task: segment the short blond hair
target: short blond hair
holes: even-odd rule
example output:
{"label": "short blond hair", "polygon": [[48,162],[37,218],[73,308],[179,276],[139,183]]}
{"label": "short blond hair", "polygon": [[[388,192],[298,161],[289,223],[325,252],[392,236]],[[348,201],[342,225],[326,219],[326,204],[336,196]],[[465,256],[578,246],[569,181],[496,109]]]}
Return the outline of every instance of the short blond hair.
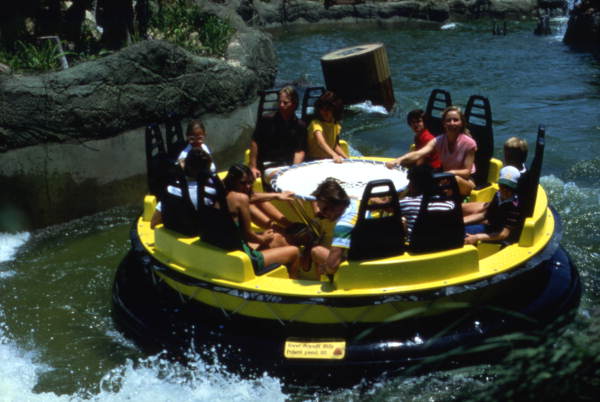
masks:
{"label": "short blond hair", "polygon": [[528,145],[526,140],[518,137],[511,137],[505,141],[504,146],[504,159],[505,165],[513,166],[521,168],[521,167],[525,162],[527,158],[528,150]]}
{"label": "short blond hair", "polygon": [[296,90],[293,86],[289,85],[285,86],[279,90],[279,95],[284,94],[288,96],[293,104],[295,109],[298,105],[298,94]]}

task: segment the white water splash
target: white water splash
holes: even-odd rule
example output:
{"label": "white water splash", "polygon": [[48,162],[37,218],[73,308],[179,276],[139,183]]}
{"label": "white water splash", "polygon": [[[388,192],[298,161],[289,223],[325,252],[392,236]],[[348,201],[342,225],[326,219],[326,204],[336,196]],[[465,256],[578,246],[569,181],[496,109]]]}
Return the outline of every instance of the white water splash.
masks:
{"label": "white water splash", "polygon": [[390,114],[385,107],[380,105],[373,105],[371,101],[367,100],[367,101],[361,103],[355,104],[348,106],[348,109],[358,112],[367,113],[386,115],[386,116]]}
{"label": "white water splash", "polygon": [[30,237],[30,233],[26,232],[22,232],[14,234],[4,233],[0,233],[0,262],[8,261],[14,258],[14,256],[19,248],[28,241]]}
{"label": "white water splash", "polygon": [[93,393],[83,390],[71,395],[60,395],[50,392],[39,393],[34,391],[39,373],[52,369],[35,362],[35,354],[31,352],[24,352],[5,336],[4,319],[0,310],[0,402],[13,402],[30,401],[34,402],[91,401],[136,401],[140,402],[183,401],[247,401],[278,402],[286,400],[288,396],[282,392],[282,385],[278,379],[264,375],[256,379],[243,379],[227,372],[217,363],[207,364],[199,358],[190,364],[185,366],[164,359],[159,355],[134,362],[130,360],[106,374],[99,384],[99,393]]}
{"label": "white water splash", "polygon": [[150,402],[161,401],[248,401],[277,402],[286,400],[287,396],[283,393],[281,384],[278,380],[265,375],[254,380],[244,379],[220,369],[219,364],[208,364],[199,358],[184,367],[176,363],[168,361],[157,355],[141,361],[136,364],[130,361],[107,374],[100,383],[101,392],[91,399],[101,401],[146,401]]}
{"label": "white water splash", "polygon": [[440,27],[441,30],[447,30],[456,29],[458,25],[455,23],[447,23],[449,24],[445,24]]}
{"label": "white water splash", "polygon": [[[39,362],[36,350],[27,350],[11,337],[4,311],[0,304],[0,402],[26,402],[121,401],[244,401],[278,402],[286,400],[288,396],[282,392],[282,385],[278,379],[265,375],[255,379],[244,379],[228,372],[218,363],[207,363],[198,357],[194,357],[191,364],[185,366],[163,359],[160,355],[135,361],[129,360],[108,372],[96,387],[100,391],[82,389],[70,395],[58,395],[52,392],[36,392],[40,374],[53,370],[53,367]],[[30,233],[8,234],[0,232],[0,262],[13,260],[17,252],[30,238]],[[14,272],[0,272],[0,281],[8,280]],[[128,340],[122,338],[120,343],[127,344]],[[116,339],[122,336],[114,334]]]}
{"label": "white water splash", "polygon": [[33,390],[37,382],[38,373],[46,369],[41,365],[36,365],[33,361],[35,357],[34,353],[22,351],[15,345],[13,341],[6,336],[6,329],[4,313],[0,309],[0,401],[5,402],[30,401],[34,402],[41,401],[68,401],[72,399],[67,396],[58,396],[53,393],[35,393]]}

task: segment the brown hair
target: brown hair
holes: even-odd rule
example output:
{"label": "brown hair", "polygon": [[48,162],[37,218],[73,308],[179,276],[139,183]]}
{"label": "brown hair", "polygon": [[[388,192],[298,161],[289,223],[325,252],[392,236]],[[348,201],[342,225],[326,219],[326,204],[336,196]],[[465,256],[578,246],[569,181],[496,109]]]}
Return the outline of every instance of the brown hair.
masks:
{"label": "brown hair", "polygon": [[331,177],[326,179],[318,185],[317,189],[311,194],[317,199],[315,200],[324,202],[328,205],[343,205],[347,207],[350,203],[350,199],[344,189],[342,188],[337,179]]}
{"label": "brown hair", "polygon": [[409,112],[406,119],[409,126],[412,122],[417,120],[424,119],[425,113],[422,109],[414,109]]}
{"label": "brown hair", "polygon": [[528,145],[526,140],[518,137],[511,137],[505,141],[504,146],[504,161],[507,166],[514,166],[521,169],[527,158],[528,150]]}
{"label": "brown hair", "polygon": [[212,160],[211,155],[201,149],[191,149],[187,155],[185,161],[184,168],[184,172],[186,176],[195,178],[202,173],[209,173]]}
{"label": "brown hair", "polygon": [[319,110],[325,108],[329,108],[332,110],[334,119],[337,122],[341,120],[342,115],[344,107],[343,101],[332,91],[325,91],[317,100],[314,105],[315,115],[320,118]]}
{"label": "brown hair", "polygon": [[189,120],[186,131],[186,136],[188,136],[192,135],[195,128],[197,127],[201,129],[205,134],[206,132],[203,122],[199,119],[194,119],[190,121]]}
{"label": "brown hair", "polygon": [[245,177],[252,178],[254,177],[249,167],[245,165],[240,163],[236,163],[230,167],[226,176],[223,181],[226,193],[233,191],[240,184],[241,180]]}

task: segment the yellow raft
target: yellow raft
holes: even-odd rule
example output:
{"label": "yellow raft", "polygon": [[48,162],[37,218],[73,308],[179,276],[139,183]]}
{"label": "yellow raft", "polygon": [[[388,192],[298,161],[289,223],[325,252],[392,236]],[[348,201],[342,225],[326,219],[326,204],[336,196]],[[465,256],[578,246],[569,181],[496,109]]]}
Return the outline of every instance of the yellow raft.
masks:
{"label": "yellow raft", "polygon": [[[204,242],[198,237],[185,237],[160,225],[154,230],[150,228],[150,219],[157,203],[154,196],[145,196],[144,210],[132,229],[132,249],[117,271],[113,295],[116,321],[142,343],[181,352],[193,344],[197,351],[220,347],[226,360],[236,367],[283,372],[296,378],[301,368],[305,374],[314,374],[316,369],[331,372],[344,368],[354,375],[365,376],[369,372],[395,368],[464,346],[478,343],[494,335],[531,328],[532,324],[543,325],[577,306],[580,296],[579,277],[568,256],[559,244],[561,229],[558,217],[548,204],[546,193],[540,185],[531,216],[526,219],[518,243],[507,245],[488,243],[429,253],[410,252],[384,259],[343,262],[332,281],[324,276],[319,280],[289,279],[286,267],[280,266],[260,275],[256,273],[248,256],[242,251],[227,252]],[[473,194],[473,201],[489,201],[498,185],[492,179],[492,185]],[[500,164],[493,160],[490,176],[496,178]]]}

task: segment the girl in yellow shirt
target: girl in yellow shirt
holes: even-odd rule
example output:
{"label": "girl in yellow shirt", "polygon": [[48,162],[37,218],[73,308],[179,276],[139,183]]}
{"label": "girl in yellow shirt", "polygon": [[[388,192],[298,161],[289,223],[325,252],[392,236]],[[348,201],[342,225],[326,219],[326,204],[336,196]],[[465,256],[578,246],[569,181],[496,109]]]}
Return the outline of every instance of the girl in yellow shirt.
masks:
{"label": "girl in yellow shirt", "polygon": [[348,157],[339,144],[339,137],[341,130],[340,120],[343,109],[343,101],[330,91],[326,91],[315,103],[315,114],[317,118],[313,119],[307,129],[307,145],[308,143],[307,158],[310,160],[332,158],[336,163],[340,163]]}

